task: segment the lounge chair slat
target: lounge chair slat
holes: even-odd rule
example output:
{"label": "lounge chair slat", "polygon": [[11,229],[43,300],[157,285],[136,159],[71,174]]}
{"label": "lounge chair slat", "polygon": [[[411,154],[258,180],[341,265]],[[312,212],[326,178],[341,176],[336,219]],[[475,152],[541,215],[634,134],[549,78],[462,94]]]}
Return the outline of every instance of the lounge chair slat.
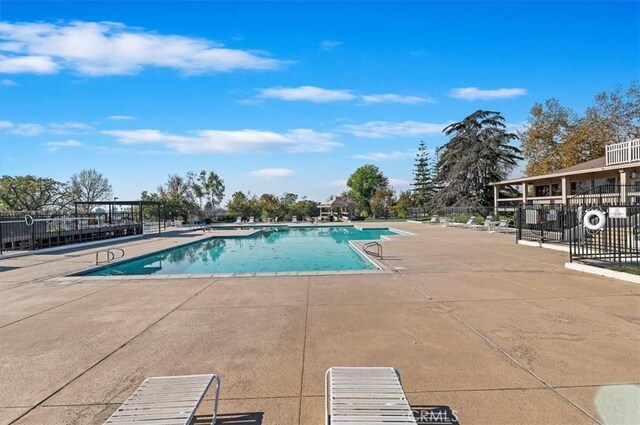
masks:
{"label": "lounge chair slat", "polygon": [[197,408],[214,379],[217,385],[212,424],[215,424],[219,394],[220,381],[217,375],[209,374],[203,375],[160,377],[147,378],[121,406],[117,409],[105,423],[110,425],[125,424],[146,424],[169,425],[178,424],[185,425],[190,423]]}
{"label": "lounge chair slat", "polygon": [[366,368],[338,368],[329,368],[326,375],[326,414],[325,423],[335,425],[366,424],[370,425],[385,424],[417,424],[402,387],[399,375],[395,369],[378,367]]}

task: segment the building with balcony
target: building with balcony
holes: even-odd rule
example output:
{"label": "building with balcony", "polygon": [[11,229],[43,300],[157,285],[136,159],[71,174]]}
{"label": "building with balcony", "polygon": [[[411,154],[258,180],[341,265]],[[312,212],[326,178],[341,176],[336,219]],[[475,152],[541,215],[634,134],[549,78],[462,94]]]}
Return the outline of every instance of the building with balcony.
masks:
{"label": "building with balcony", "polygon": [[[496,215],[501,211],[509,211],[520,205],[551,204],[573,205],[584,204],[623,205],[640,203],[640,138],[630,141],[608,145],[605,156],[547,174],[529,177],[523,177],[501,181],[492,184],[494,191],[494,207]],[[520,196],[516,198],[501,197],[501,188],[510,187],[516,189],[520,192]]]}

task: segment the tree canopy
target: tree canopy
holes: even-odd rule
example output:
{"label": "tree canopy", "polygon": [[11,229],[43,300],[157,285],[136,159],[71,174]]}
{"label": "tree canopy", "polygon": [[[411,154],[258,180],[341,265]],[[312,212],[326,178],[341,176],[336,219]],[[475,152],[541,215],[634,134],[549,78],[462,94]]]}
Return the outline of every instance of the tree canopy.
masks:
{"label": "tree canopy", "polygon": [[0,208],[13,211],[42,211],[59,212],[65,209],[73,200],[71,192],[68,185],[50,178],[42,178],[31,175],[21,176],[9,176],[5,175],[0,180]]}
{"label": "tree canopy", "polygon": [[543,104],[537,103],[532,107],[525,129],[520,135],[521,147],[526,163],[525,173],[530,176],[545,174],[603,156],[608,144],[621,142],[640,137],[640,86],[634,81],[625,91],[620,86],[610,92],[603,92],[596,95],[593,105],[588,107],[581,116],[569,108],[562,106],[557,99],[548,99]]}
{"label": "tree canopy", "polygon": [[498,112],[478,110],[461,121],[448,126],[442,131],[451,138],[446,144],[438,149],[438,161],[436,165],[436,180],[440,189],[434,197],[434,205],[439,206],[459,206],[484,207],[493,205],[493,190],[489,183],[503,180],[522,158],[519,149],[510,143],[517,139],[517,135],[507,132],[502,115]]}
{"label": "tree canopy", "polygon": [[360,167],[350,176],[347,182],[349,189],[349,198],[355,201],[359,213],[364,216],[368,216],[372,214],[370,201],[376,190],[381,189],[386,189],[389,185],[388,178],[381,172],[377,166],[369,164]]}
{"label": "tree canopy", "polygon": [[83,170],[71,176],[69,185],[73,197],[75,201],[86,202],[90,204],[83,207],[88,211],[91,211],[93,202],[105,200],[112,197],[112,188],[107,178],[103,175],[94,169]]}

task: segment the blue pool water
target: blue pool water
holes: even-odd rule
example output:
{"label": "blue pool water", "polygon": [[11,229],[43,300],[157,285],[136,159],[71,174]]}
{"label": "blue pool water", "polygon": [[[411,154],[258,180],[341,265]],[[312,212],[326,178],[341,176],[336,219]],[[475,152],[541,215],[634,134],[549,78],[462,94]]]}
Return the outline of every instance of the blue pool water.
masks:
{"label": "blue pool water", "polygon": [[299,271],[359,270],[374,269],[373,265],[354,250],[349,244],[348,240],[378,240],[383,235],[393,235],[398,233],[388,229],[366,229],[362,230],[352,227],[315,227],[313,228],[276,228],[264,229],[259,233],[250,237],[214,238],[160,252],[100,269],[86,274],[90,276],[133,275],[197,274]]}

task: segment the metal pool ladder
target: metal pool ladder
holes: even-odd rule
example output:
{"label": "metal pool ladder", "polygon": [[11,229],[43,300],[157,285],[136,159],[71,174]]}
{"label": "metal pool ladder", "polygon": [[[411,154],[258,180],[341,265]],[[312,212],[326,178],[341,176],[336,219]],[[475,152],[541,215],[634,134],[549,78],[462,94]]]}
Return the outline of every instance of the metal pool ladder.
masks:
{"label": "metal pool ladder", "polygon": [[[102,253],[106,253],[106,262],[109,263],[114,260],[117,259],[124,257],[125,253],[124,249],[118,248],[110,248],[106,249],[100,250],[96,252],[96,265],[100,264],[99,258],[99,254]],[[118,251],[120,255],[116,257],[116,253],[114,251]]]}
{"label": "metal pool ladder", "polygon": [[[375,256],[381,259],[383,258],[383,253],[381,244],[377,242],[373,241],[374,242],[369,242],[363,245],[363,251],[368,254],[371,255]],[[368,249],[376,246],[376,250],[375,252]]]}

